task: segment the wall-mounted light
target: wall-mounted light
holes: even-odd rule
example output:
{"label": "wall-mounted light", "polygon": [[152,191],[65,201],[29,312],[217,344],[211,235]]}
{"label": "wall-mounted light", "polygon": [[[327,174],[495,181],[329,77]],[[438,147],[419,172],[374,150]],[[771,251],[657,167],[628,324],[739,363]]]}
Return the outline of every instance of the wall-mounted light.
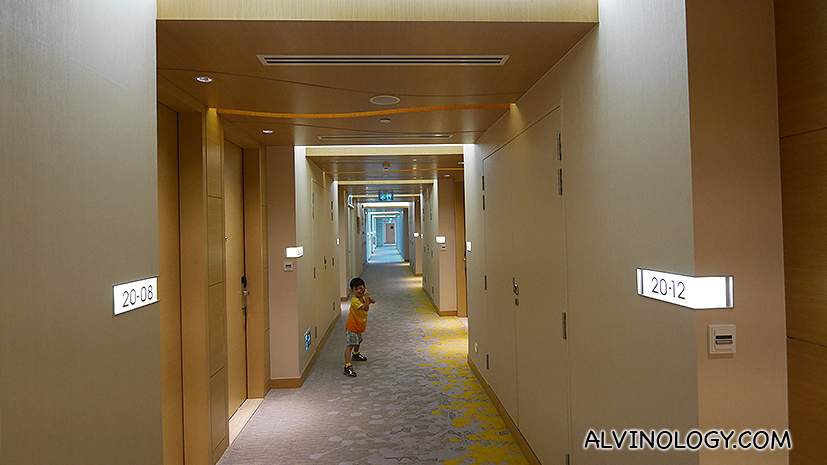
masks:
{"label": "wall-mounted light", "polygon": [[297,247],[289,247],[285,248],[285,257],[288,258],[299,258],[303,256],[303,249],[302,245]]}
{"label": "wall-mounted light", "polygon": [[414,238],[418,238],[420,237],[420,233],[416,232],[413,233]]}
{"label": "wall-mounted light", "polygon": [[436,243],[441,244],[445,244],[446,242],[446,237],[444,236],[436,236]]}

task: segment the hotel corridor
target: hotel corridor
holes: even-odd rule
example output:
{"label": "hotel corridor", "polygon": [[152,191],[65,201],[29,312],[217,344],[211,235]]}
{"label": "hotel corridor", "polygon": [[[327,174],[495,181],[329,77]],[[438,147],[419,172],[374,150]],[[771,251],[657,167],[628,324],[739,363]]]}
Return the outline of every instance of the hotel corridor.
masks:
{"label": "hotel corridor", "polygon": [[342,303],[342,313],[302,388],[271,390],[259,408],[218,463],[222,465],[273,464],[397,464],[442,463],[450,465],[471,464],[519,464],[527,462],[493,405],[467,364],[467,330],[457,317],[440,318],[421,287],[421,281],[392,247],[382,247],[374,254],[363,274],[369,292],[376,300],[370,311],[361,351],[369,360],[353,364],[359,376],[351,379],[343,374],[344,327],[349,303]]}

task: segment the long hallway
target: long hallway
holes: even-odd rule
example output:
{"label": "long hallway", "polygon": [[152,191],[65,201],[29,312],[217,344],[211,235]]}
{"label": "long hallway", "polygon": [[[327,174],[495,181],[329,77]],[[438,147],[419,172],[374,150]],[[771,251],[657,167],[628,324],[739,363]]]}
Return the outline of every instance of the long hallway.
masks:
{"label": "long hallway", "polygon": [[256,412],[218,463],[222,465],[273,464],[371,464],[441,463],[447,465],[478,464],[522,464],[527,462],[493,405],[467,364],[467,330],[457,317],[440,318],[421,287],[421,280],[392,248],[379,248],[362,275],[377,303],[371,306],[362,352],[369,360],[354,363],[358,376],[352,379],[343,374],[344,327],[349,305],[343,302],[342,314],[302,388],[270,391]]}

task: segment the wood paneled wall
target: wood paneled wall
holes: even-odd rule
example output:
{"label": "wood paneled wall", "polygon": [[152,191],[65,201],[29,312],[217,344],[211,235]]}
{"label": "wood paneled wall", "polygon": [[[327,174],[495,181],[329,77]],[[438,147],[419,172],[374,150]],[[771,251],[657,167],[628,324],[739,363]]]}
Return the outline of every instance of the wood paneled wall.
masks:
{"label": "wood paneled wall", "polygon": [[251,0],[228,2],[217,0],[159,0],[158,5],[158,19],[221,19],[244,20],[363,20],[386,21],[394,20],[411,21],[567,21],[597,22],[597,0],[553,0],[538,2],[504,2],[500,0],[453,0],[437,2],[389,2],[381,0],[356,0],[348,2],[333,0],[306,0],[302,2]]}
{"label": "wood paneled wall", "polygon": [[775,0],[776,38],[783,211],[787,323],[790,429],[794,445],[790,453],[790,463],[794,465],[820,463],[827,454],[827,444],[823,439],[827,432],[827,300],[827,165],[824,155],[827,150],[827,80],[823,79],[827,71],[827,4],[816,0],[790,1]]}

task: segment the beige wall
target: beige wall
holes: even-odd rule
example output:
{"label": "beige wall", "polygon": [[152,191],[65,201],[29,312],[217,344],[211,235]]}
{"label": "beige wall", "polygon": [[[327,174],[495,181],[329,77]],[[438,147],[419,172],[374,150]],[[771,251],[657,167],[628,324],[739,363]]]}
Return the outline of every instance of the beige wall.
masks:
{"label": "beige wall", "polygon": [[[731,4],[720,19],[698,2],[601,2],[600,25],[524,96],[505,117],[480,139],[476,157],[466,160],[466,210],[470,241],[480,240],[480,157],[492,152],[556,102],[561,102],[566,240],[570,366],[572,463],[721,463],[720,452],[600,451],[582,449],[588,430],[667,429],[686,431],[699,427],[784,428],[786,423],[783,351],[783,313],[778,198],[777,144],[773,144],[773,84],[766,60],[772,60],[772,49],[754,37],[766,34],[771,5]],[[634,277],[637,266],[691,275],[735,275],[737,307],[731,311],[695,311],[637,296]],[[474,353],[474,343],[497,346],[484,333],[495,323],[490,314],[475,322],[482,299],[472,289],[481,288],[484,263],[473,251],[469,256],[469,353],[477,366],[485,367],[484,352]],[[738,354],[728,359],[708,359],[705,354],[706,333],[696,329],[714,320],[739,324]],[[721,108],[737,111],[722,135],[696,120],[718,110],[714,122],[733,117]],[[727,42],[715,66],[698,66],[704,50]],[[760,454],[761,463],[786,463],[786,451]],[[712,82],[723,90],[740,89],[728,100],[718,100]],[[729,35],[738,33],[756,48],[744,57],[740,41]],[[720,152],[737,155],[719,176]],[[742,90],[739,76],[758,71]],[[738,15],[750,17],[736,30],[731,27]],[[746,61],[731,74],[720,71],[741,60]],[[722,230],[726,229],[720,245],[709,239]],[[690,27],[689,50],[699,55],[688,55],[685,31]],[[532,226],[527,220],[514,225],[515,230]],[[749,112],[749,125],[736,121]],[[738,388],[717,397],[727,385]],[[717,196],[721,212],[714,209],[713,196]],[[739,375],[725,377],[728,368]],[[752,463],[756,456],[739,456]]]}
{"label": "beige wall", "polygon": [[440,300],[439,296],[440,288],[440,276],[439,257],[438,252],[439,248],[435,241],[435,236],[439,235],[438,189],[435,182],[433,186],[429,186],[423,194],[422,209],[422,236],[423,262],[422,269],[423,287],[426,293],[439,311]]}
{"label": "beige wall", "polygon": [[[701,428],[787,430],[787,383],[783,252],[773,4],[771,0],[718,2],[706,0],[687,1],[687,20],[695,256],[695,275],[732,274],[735,281],[735,307],[731,309],[696,312],[699,391],[699,419]],[[788,450],[737,452],[703,450],[700,461],[705,464],[726,464],[734,460],[754,464],[788,463]],[[735,324],[737,329],[737,353],[730,357],[711,356],[706,352],[708,324]]]}
{"label": "beige wall", "polygon": [[159,304],[155,304],[113,317],[113,285],[159,275],[155,84],[155,2],[143,1],[115,4],[97,1],[55,2],[4,2],[0,16],[0,60],[3,64],[0,98],[4,110],[0,118],[0,364],[0,413],[0,447],[3,463],[51,464],[67,462],[137,464],[162,463],[162,446],[160,337]]}
{"label": "beige wall", "polygon": [[347,205],[347,195],[342,195],[342,191],[338,189],[338,183],[336,183],[337,187],[337,214],[338,226],[337,231],[338,253],[336,260],[340,264],[338,273],[338,280],[339,294],[341,299],[346,299],[349,291],[348,286],[349,279],[348,274],[350,263],[349,265],[347,256],[349,245],[349,231],[348,226],[350,219],[350,209]]}
{"label": "beige wall", "polygon": [[827,453],[827,443],[823,439],[827,433],[827,312],[827,287],[827,251],[823,246],[827,237],[827,159],[823,156],[827,148],[827,87],[823,78],[827,64],[827,20],[824,3],[814,1],[784,2],[779,0],[775,5],[780,145],[783,203],[786,292],[790,430],[795,442],[790,457],[790,464],[801,465],[820,462]]}
{"label": "beige wall", "polygon": [[[337,194],[332,182],[319,168],[306,159],[304,147],[295,147],[295,164],[296,234],[299,241],[304,247],[305,256],[299,259],[298,276],[298,327],[300,339],[298,347],[300,371],[305,375],[311,360],[320,348],[319,343],[339,313],[338,272],[338,265],[333,266],[331,258],[337,256],[335,240],[336,236],[337,215],[335,207]],[[304,345],[304,334],[309,328],[312,333],[312,346],[306,351]]]}
{"label": "beige wall", "polygon": [[[287,349],[298,345],[298,314],[296,310],[298,306],[298,269],[302,259],[285,259],[285,248],[298,246],[296,239],[296,214],[294,156],[292,147],[267,147],[267,186],[269,263],[273,265],[269,275],[270,311],[270,379],[293,378],[299,376],[299,364],[298,353]],[[289,261],[293,263],[293,271],[289,272],[284,271],[284,264]]]}
{"label": "beige wall", "polygon": [[489,324],[486,311],[487,303],[487,294],[485,290],[485,276],[486,272],[485,253],[485,234],[482,204],[482,188],[483,158],[480,145],[465,146],[464,153],[464,173],[466,232],[466,241],[472,242],[472,251],[467,253],[467,294],[468,316],[468,354],[479,369],[484,368],[486,351],[495,349],[488,343],[488,330]]}
{"label": "beige wall", "polygon": [[[270,351],[272,387],[299,387],[319,350],[321,341],[339,314],[339,268],[344,265],[337,258],[336,235],[338,231],[337,193],[332,181],[305,158],[305,147],[267,147],[267,178],[270,263],[280,263],[276,271],[270,271]],[[301,258],[288,260],[293,263],[293,272],[283,272],[285,247],[303,246],[304,254]],[[309,328],[312,336],[312,346],[305,351],[304,334]]]}

